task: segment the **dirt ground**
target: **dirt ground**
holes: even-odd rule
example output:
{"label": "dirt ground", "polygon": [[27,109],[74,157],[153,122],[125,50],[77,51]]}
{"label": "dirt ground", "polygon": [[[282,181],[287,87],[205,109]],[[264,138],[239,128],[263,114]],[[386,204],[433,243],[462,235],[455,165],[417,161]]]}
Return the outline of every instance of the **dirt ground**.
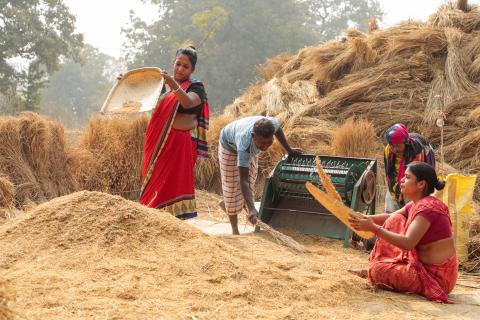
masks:
{"label": "dirt ground", "polygon": [[342,248],[340,241],[290,234],[310,250],[308,254],[297,254],[278,244],[268,234],[260,233],[238,236],[209,236],[195,228],[166,214],[117,197],[101,193],[84,191],[49,201],[29,212],[11,219],[0,227],[0,279],[6,280],[16,291],[16,301],[12,305],[15,311],[29,319],[414,319],[476,319],[480,313],[480,290],[457,286],[451,297],[459,304],[445,305],[429,302],[421,297],[376,290],[366,281],[344,271],[350,266],[366,266],[367,254],[363,251]]}

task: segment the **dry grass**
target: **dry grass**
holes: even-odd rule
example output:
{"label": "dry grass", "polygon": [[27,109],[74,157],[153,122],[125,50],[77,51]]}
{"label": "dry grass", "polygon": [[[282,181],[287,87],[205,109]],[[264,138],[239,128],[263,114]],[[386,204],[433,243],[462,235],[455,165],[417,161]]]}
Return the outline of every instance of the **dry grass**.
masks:
{"label": "dry grass", "polygon": [[268,59],[267,60],[265,64],[261,65],[258,66],[258,69],[261,74],[266,81],[268,81],[272,79],[276,74],[279,71],[284,67],[285,63],[286,63],[292,59],[293,55],[287,53],[283,53],[275,57]]}
{"label": "dry grass", "polygon": [[443,6],[434,14],[430,17],[428,23],[433,26],[440,27],[454,27],[466,33],[474,32],[480,28],[480,13],[476,5],[469,5],[467,0],[459,0],[456,4],[452,3]]}
{"label": "dry grass", "polygon": [[466,70],[472,63],[464,53],[462,50],[463,46],[463,36],[462,32],[454,28],[445,28],[445,34],[448,45],[448,52],[445,64],[445,70],[446,86],[444,95],[446,96],[445,101],[447,104],[465,95],[474,90],[478,90],[475,85],[471,82]]}
{"label": "dry grass", "polygon": [[375,129],[371,122],[362,118],[357,120],[350,118],[338,129],[337,129],[333,135],[331,146],[333,154],[340,156],[366,158],[372,158],[382,152],[382,144],[376,134]]}
{"label": "dry grass", "polygon": [[477,56],[473,61],[468,68],[468,74],[471,80],[475,82],[479,82],[480,78],[480,56]]}
{"label": "dry grass", "polygon": [[2,141],[0,148],[0,165],[2,171],[15,186],[15,204],[19,209],[26,203],[31,202],[40,203],[46,200],[73,192],[78,187],[71,173],[70,166],[70,152],[65,143],[63,128],[59,123],[51,121],[34,113],[23,113],[17,117],[6,117],[0,118],[0,134]]}
{"label": "dry grass", "polygon": [[7,176],[1,173],[0,174],[0,208],[7,208],[11,209],[11,208],[15,207],[15,187],[14,185]]}
{"label": "dry grass", "polygon": [[[430,319],[439,313],[437,305],[417,296],[374,290],[368,281],[348,273],[346,269],[353,266],[365,267],[369,258],[365,252],[343,248],[340,241],[291,233],[286,233],[309,250],[308,254],[297,254],[278,244],[263,232],[251,235],[215,237],[209,236],[164,212],[148,208],[115,196],[86,191],[55,199],[41,205],[31,213],[0,226],[1,263],[0,276],[16,288],[15,310],[25,310],[29,319],[112,318],[133,319],[324,319],[336,318],[350,319],[353,313],[356,319],[402,319],[413,316],[417,319]],[[451,319],[464,319],[478,314],[479,307],[472,305],[473,294],[458,287],[452,296],[459,304],[442,306],[442,315]]]}
{"label": "dry grass", "polygon": [[468,260],[467,262],[463,264],[463,266],[467,272],[475,271],[480,269],[480,235],[476,235],[471,238],[470,239],[467,244],[468,254]]}
{"label": "dry grass", "polygon": [[13,296],[12,298],[12,291],[10,287],[4,282],[0,280],[0,319],[5,320],[12,320],[16,319],[16,315],[14,311],[13,312],[9,305],[14,298]]}
{"label": "dry grass", "polygon": [[81,149],[77,150],[77,160],[75,173],[81,189],[106,192],[119,195],[132,200],[138,199],[139,195],[141,179],[141,170],[145,133],[149,118],[144,115],[134,120],[122,119],[91,119],[83,140]]}

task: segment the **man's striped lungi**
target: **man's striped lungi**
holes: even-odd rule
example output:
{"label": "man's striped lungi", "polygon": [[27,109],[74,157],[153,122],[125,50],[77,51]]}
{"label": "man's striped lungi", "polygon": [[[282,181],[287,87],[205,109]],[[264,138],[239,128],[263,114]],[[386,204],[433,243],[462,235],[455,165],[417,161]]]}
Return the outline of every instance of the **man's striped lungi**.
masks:
{"label": "man's striped lungi", "polygon": [[[237,164],[237,154],[227,150],[219,143],[218,154],[219,158],[222,186],[222,190],[226,211],[228,215],[236,215],[244,209],[245,205],[244,197],[243,196],[240,185],[240,179],[239,170]],[[254,195],[254,188],[258,170],[258,154],[250,158],[249,169],[249,185],[252,195]]]}

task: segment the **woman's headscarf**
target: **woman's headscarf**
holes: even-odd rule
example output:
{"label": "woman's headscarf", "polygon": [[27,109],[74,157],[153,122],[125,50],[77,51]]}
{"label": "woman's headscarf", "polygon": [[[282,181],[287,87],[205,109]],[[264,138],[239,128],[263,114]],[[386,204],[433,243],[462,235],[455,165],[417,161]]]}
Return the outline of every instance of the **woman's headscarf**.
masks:
{"label": "woman's headscarf", "polygon": [[390,127],[386,132],[385,137],[388,143],[392,145],[393,144],[399,144],[404,143],[406,144],[411,141],[411,139],[407,129],[405,125],[401,123],[397,123]]}

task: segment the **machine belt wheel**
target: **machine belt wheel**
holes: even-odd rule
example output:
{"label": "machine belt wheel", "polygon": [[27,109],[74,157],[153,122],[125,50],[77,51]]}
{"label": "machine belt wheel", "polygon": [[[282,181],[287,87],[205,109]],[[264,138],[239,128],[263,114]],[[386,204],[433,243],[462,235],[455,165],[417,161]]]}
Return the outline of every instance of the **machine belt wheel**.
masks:
{"label": "machine belt wheel", "polygon": [[368,170],[363,173],[361,179],[360,177],[361,182],[360,186],[361,194],[362,201],[366,204],[371,204],[375,198],[376,192],[376,178],[375,174],[372,170]]}

